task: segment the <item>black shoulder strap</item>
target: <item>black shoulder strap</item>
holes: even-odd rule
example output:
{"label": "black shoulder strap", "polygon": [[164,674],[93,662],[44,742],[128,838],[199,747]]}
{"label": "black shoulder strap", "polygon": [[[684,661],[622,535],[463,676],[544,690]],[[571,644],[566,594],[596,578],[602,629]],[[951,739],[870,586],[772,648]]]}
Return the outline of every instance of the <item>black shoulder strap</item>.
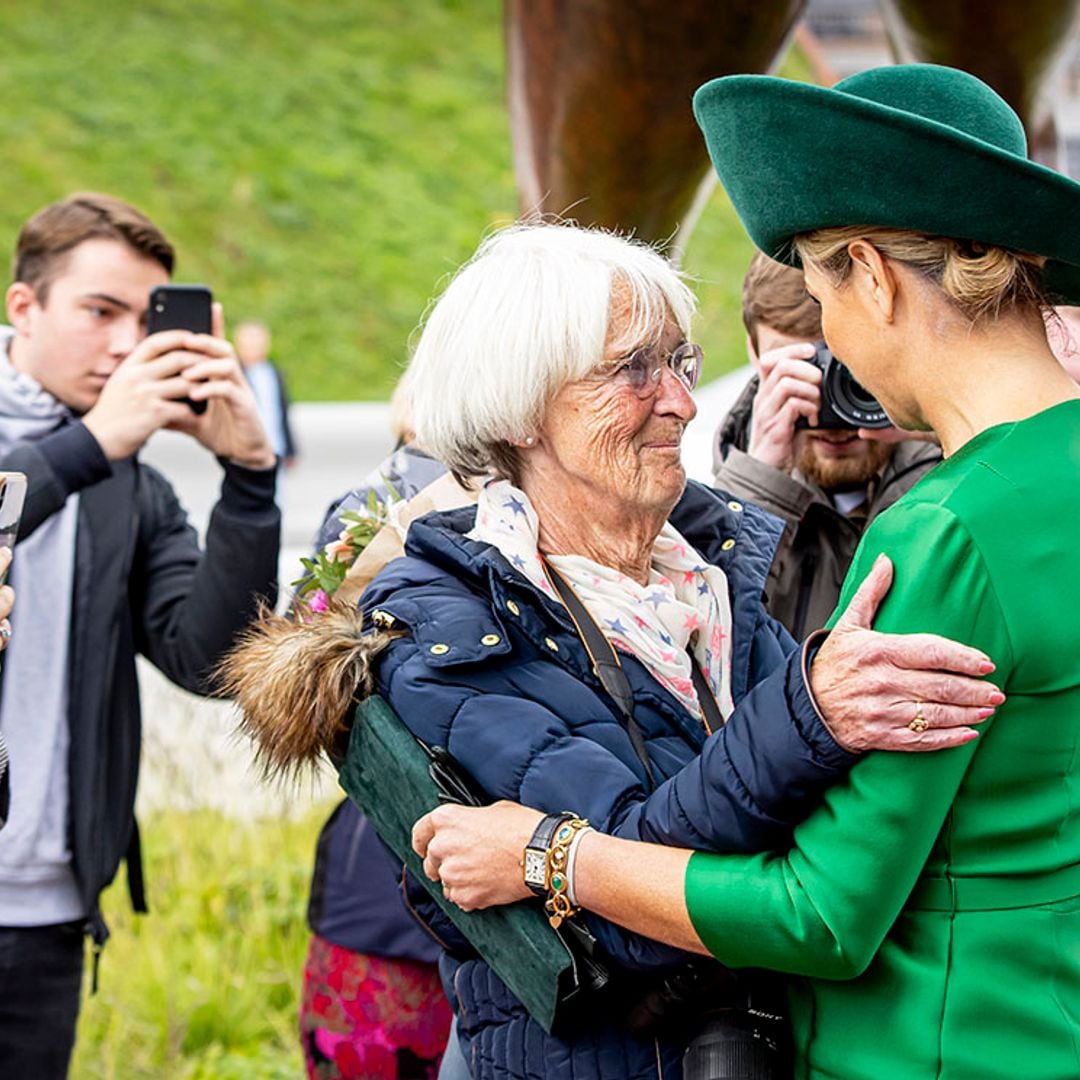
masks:
{"label": "black shoulder strap", "polygon": [[565,605],[590,658],[594,671],[605,690],[614,701],[624,718],[631,743],[646,772],[650,790],[654,790],[657,785],[642,733],[633,713],[634,705],[633,694],[614,647],[599,628],[571,586],[545,558],[544,563],[549,579]]}
{"label": "black shoulder strap", "polygon": [[[656,786],[650,763],[645,752],[644,741],[633,715],[633,694],[614,647],[600,629],[565,578],[545,559],[544,563],[549,579],[565,604],[591,660],[595,674],[623,714],[634,749],[646,770],[652,787]],[[701,709],[706,730],[710,735],[724,726],[726,722],[704,675],[692,654],[690,658],[691,676]]]}
{"label": "black shoulder strap", "polygon": [[695,658],[691,655],[691,677],[698,698],[707,732],[711,735],[726,723],[708,683]]}

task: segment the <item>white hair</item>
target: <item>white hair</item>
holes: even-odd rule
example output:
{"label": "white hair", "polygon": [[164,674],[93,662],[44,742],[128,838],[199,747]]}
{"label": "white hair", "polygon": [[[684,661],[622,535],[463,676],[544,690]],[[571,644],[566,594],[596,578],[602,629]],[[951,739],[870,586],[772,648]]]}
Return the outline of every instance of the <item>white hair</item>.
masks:
{"label": "white hair", "polygon": [[426,450],[461,476],[507,473],[508,463],[517,460],[512,447],[537,432],[550,399],[565,383],[583,378],[603,362],[614,286],[628,306],[627,341],[630,347],[657,339],[669,313],[687,336],[695,305],[693,294],[671,263],[649,246],[605,231],[562,224],[517,224],[488,237],[431,308],[409,369],[417,437]]}

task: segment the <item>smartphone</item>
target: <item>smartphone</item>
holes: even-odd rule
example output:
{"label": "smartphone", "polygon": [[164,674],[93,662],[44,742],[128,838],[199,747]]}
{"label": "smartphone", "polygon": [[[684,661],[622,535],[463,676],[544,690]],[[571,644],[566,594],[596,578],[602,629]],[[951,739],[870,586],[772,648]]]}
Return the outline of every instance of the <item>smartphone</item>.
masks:
{"label": "smartphone", "polygon": [[[147,322],[148,335],[170,329],[183,329],[202,334],[212,334],[212,293],[208,287],[201,285],[170,285],[156,286],[150,294]],[[196,402],[185,397],[184,401],[196,415],[204,413],[208,404],[204,401]]]}
{"label": "smartphone", "polygon": [[[27,488],[27,476],[20,472],[0,472],[0,545],[14,549],[24,504]],[[7,570],[0,574],[0,586],[6,581]]]}

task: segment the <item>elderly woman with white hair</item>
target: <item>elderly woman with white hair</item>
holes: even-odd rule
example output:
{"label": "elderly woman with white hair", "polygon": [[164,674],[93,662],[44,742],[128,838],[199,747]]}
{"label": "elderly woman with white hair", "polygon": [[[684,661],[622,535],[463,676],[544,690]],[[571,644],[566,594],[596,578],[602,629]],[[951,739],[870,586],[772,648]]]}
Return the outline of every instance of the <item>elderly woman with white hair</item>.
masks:
{"label": "elderly woman with white hair", "polygon": [[[476,505],[426,515],[410,525],[404,555],[378,573],[362,597],[366,628],[394,631],[372,663],[373,687],[422,741],[446,748],[492,798],[512,799],[549,813],[536,838],[537,851],[558,840],[559,812],[571,805],[596,828],[621,837],[723,851],[756,851],[777,847],[865,749],[934,750],[968,742],[993,701],[985,654],[935,636],[888,637],[868,628],[891,577],[887,560],[877,567],[808,667],[812,649],[800,649],[762,607],[762,592],[781,524],[762,512],[687,481],[679,453],[703,356],[689,339],[693,297],[675,269],[652,249],[609,234],[566,226],[540,225],[509,228],[489,238],[432,308],[411,365],[415,426],[424,447],[462,479],[484,477]],[[476,953],[452,947],[440,965],[473,1077],[650,1077],[680,1075],[681,1039],[631,1034],[620,1011],[583,1014],[572,1032],[548,1036]],[[610,959],[630,970],[671,973],[687,956],[596,919],[590,925]],[[525,865],[533,890],[557,903],[560,882],[541,861]],[[908,721],[919,707],[926,722],[913,731]]]}

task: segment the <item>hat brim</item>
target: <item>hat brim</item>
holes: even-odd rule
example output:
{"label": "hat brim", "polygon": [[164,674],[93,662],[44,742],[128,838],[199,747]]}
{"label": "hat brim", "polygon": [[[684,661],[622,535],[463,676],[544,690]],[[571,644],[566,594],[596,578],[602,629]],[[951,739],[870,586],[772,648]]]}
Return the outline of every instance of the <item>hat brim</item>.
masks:
{"label": "hat brim", "polygon": [[859,225],[902,228],[985,243],[1047,257],[1044,280],[1054,302],[1080,304],[1080,185],[1064,175],[936,121],[839,91],[766,76],[740,75],[712,80],[694,94],[694,112],[718,175],[751,239],[763,252],[780,261],[797,263],[791,241],[799,234],[823,228]]}

